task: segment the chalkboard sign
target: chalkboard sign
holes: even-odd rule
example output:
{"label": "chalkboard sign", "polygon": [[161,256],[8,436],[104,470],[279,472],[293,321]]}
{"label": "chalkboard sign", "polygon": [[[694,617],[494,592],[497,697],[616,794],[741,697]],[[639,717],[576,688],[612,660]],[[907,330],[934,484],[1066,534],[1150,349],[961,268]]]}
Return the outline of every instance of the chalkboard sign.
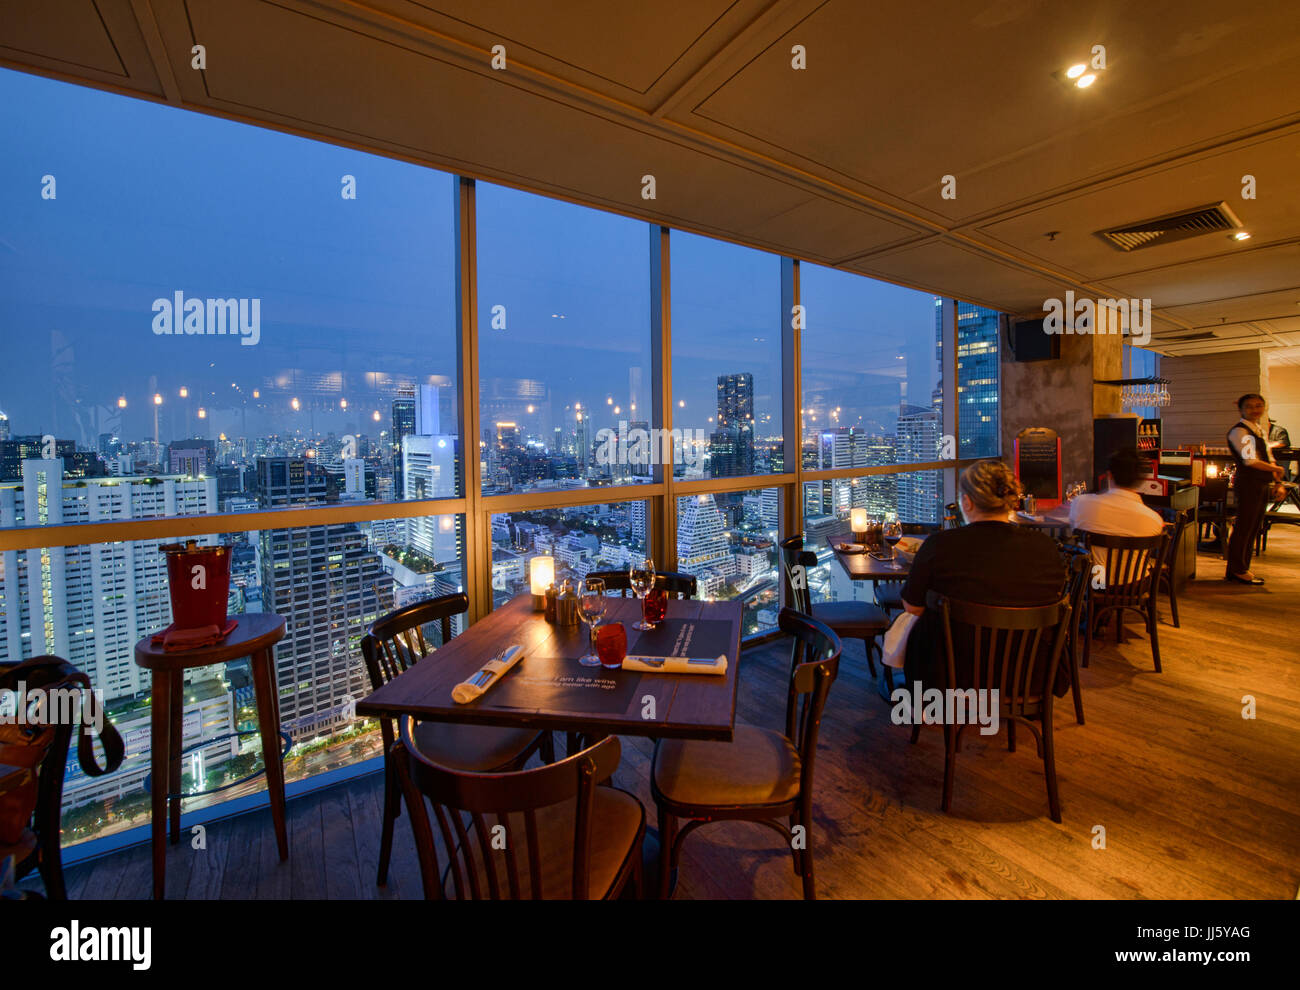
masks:
{"label": "chalkboard sign", "polygon": [[1046,428],[1027,428],[1018,433],[1015,442],[1015,472],[1025,492],[1036,496],[1039,509],[1050,508],[1059,503],[1062,497],[1060,443],[1059,435],[1053,430]]}

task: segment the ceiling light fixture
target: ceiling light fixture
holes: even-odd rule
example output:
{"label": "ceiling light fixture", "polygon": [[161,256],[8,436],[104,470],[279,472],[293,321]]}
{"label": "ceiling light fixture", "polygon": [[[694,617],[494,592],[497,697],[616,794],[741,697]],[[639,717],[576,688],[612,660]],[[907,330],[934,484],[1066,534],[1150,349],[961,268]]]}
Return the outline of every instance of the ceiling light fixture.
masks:
{"label": "ceiling light fixture", "polygon": [[1080,88],[1088,88],[1096,79],[1096,75],[1091,73],[1082,76],[1076,81],[1076,86]]}
{"label": "ceiling light fixture", "polygon": [[1082,75],[1086,70],[1086,64],[1080,63],[1072,66],[1065,72],[1068,79],[1075,79]]}
{"label": "ceiling light fixture", "polygon": [[1231,235],[1231,238],[1236,241],[1244,241],[1250,239],[1251,235],[1249,232],[1243,231],[1239,231]]}

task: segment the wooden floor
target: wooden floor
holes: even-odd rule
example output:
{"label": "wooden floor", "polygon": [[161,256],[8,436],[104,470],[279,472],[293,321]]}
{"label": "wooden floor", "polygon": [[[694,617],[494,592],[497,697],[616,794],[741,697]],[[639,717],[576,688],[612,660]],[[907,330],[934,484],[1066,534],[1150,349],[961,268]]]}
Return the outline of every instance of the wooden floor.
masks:
{"label": "wooden floor", "polygon": [[[814,840],[819,896],[835,898],[1295,898],[1300,880],[1300,660],[1295,638],[1300,605],[1300,527],[1275,527],[1258,573],[1269,580],[1264,590],[1222,583],[1222,558],[1201,554],[1200,575],[1182,600],[1182,629],[1170,626],[1166,607],[1160,631],[1164,674],[1154,674],[1146,635],[1134,627],[1125,645],[1101,644],[1084,676],[1086,726],[1076,725],[1068,698],[1055,709],[1063,825],[1049,820],[1042,768],[1025,733],[1015,754],[1006,752],[1005,736],[964,735],[951,815],[939,811],[943,737],[931,728],[914,747],[866,676],[861,644],[850,644],[828,704],[819,750]],[[173,846],[166,881],[170,898],[413,898],[421,895],[409,824],[399,819],[391,884],[382,890],[374,884],[382,790],[378,774],[289,802],[291,860],[277,861],[268,810],[210,825],[205,851]],[[773,845],[773,833],[756,825],[723,823],[706,827],[686,840],[677,898],[795,898],[800,894],[787,849]],[[152,884],[147,845],[70,868],[69,887],[73,898],[145,898]],[[779,728],[787,654],[779,643],[741,657],[740,719]],[[627,739],[616,783],[640,796],[653,816],[647,781],[651,749],[645,740]],[[1254,698],[1257,718],[1242,718],[1244,697]],[[1101,827],[1105,848],[1094,847]]]}

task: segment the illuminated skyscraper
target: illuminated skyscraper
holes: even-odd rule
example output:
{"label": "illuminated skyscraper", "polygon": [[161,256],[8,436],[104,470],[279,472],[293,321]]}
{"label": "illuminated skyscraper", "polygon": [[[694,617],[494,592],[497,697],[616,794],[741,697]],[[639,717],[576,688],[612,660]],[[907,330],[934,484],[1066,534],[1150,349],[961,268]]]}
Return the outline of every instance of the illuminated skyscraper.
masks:
{"label": "illuminated skyscraper", "polygon": [[959,416],[960,458],[995,456],[1000,448],[999,398],[999,315],[997,311],[964,303],[957,303],[957,397]]}

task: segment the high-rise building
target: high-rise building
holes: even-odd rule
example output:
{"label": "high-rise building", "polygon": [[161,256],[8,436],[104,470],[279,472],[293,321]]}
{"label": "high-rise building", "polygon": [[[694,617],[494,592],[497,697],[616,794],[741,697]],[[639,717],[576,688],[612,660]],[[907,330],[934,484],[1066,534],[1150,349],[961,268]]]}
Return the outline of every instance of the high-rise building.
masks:
{"label": "high-rise building", "polygon": [[[912,523],[940,523],[942,519],[942,471],[930,470],[896,474],[896,510],[900,521]],[[938,456],[940,435],[940,414],[937,410],[905,406],[898,419],[897,460],[902,464],[932,461]]]}
{"label": "high-rise building", "polygon": [[0,409],[0,441],[8,440],[10,435],[10,425],[8,416]]}
{"label": "high-rise building", "polygon": [[[327,523],[310,526],[261,531],[259,543],[264,609],[285,616],[287,630],[275,653],[283,723],[296,740],[322,735],[344,724],[349,703],[369,691],[358,645],[369,623],[393,607],[392,578],[383,571],[379,555],[369,550],[366,536],[355,523]],[[258,467],[261,507],[310,504],[321,500],[329,484],[309,470],[303,458],[259,458]]]}
{"label": "high-rise building", "polygon": [[717,477],[753,475],[755,460],[754,451],[753,378],[751,373],[736,373],[717,377],[717,429],[710,437],[710,461],[712,476]]}
{"label": "high-rise building", "polygon": [[[93,686],[111,700],[149,689],[148,674],[134,664],[134,644],[141,638],[172,623],[165,556],[158,548],[165,541],[147,539],[108,543],[0,552],[0,662],[14,662],[46,653],[64,657],[87,674]],[[213,514],[219,509],[216,478],[137,478],[87,479],[65,485],[62,459],[28,459],[22,463],[21,483],[0,485],[0,527],[59,525],[99,521]],[[205,537],[199,543],[216,543],[216,538]]]}
{"label": "high-rise building", "polygon": [[713,572],[724,577],[734,573],[734,565],[722,513],[718,508],[712,493],[678,498],[679,512],[677,538],[678,570],[701,578]]}
{"label": "high-rise building", "polygon": [[999,312],[960,301],[957,305],[957,384],[959,457],[995,456],[1000,450],[999,394]]}
{"label": "high-rise building", "polygon": [[416,400],[414,390],[402,389],[392,403],[392,430],[390,455],[392,459],[395,485],[395,490],[399,492],[404,491],[404,484],[401,474],[401,455],[403,438],[416,432]]}

